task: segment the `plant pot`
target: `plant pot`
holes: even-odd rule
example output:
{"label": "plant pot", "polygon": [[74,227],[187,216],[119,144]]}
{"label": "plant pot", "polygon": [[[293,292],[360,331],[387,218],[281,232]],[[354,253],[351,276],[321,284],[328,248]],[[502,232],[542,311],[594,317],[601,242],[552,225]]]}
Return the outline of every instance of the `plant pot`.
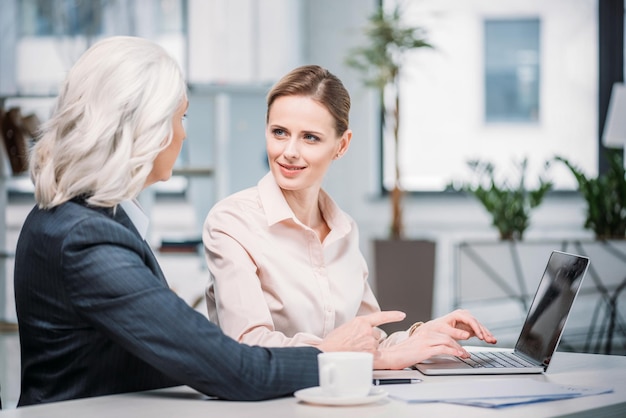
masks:
{"label": "plant pot", "polygon": [[435,264],[435,242],[426,240],[374,240],[374,269],[376,280],[376,295],[382,310],[400,310],[408,314],[404,321],[395,323],[385,324],[380,327],[388,333],[408,329],[414,322],[430,320],[432,316],[434,278]]}

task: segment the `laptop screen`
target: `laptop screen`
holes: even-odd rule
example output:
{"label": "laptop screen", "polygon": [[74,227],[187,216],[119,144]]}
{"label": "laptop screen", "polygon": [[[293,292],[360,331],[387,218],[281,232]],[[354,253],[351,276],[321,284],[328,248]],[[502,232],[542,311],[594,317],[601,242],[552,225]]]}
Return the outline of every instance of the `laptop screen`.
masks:
{"label": "laptop screen", "polygon": [[590,260],[586,257],[553,251],[548,262],[537,291],[533,300],[516,346],[516,350],[533,359],[547,367],[561,337],[566,321],[587,269]]}

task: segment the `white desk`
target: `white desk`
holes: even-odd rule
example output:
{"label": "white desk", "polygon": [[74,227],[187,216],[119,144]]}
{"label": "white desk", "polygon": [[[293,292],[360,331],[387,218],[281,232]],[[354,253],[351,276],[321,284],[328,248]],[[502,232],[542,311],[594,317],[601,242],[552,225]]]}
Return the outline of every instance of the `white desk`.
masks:
{"label": "white desk", "polygon": [[[93,418],[104,417],[108,418],[143,417],[157,418],[164,417],[211,417],[274,418],[285,417],[310,418],[358,417],[362,418],[379,417],[464,417],[530,417],[535,418],[561,416],[626,417],[626,357],[589,354],[556,353],[549,374],[524,377],[530,379],[542,379],[563,384],[597,386],[612,386],[615,392],[608,394],[510,407],[499,410],[466,406],[442,404],[410,404],[386,398],[371,405],[331,407],[305,404],[292,397],[260,402],[237,402],[209,400],[186,387],[130,394],[117,395],[54,403],[2,411],[0,417],[4,418],[15,417],[27,418],[42,417],[48,418],[87,417]],[[468,384],[479,377],[433,377],[423,376],[424,382],[414,385],[423,385],[434,382],[466,380]],[[419,373],[407,371],[398,373]]]}

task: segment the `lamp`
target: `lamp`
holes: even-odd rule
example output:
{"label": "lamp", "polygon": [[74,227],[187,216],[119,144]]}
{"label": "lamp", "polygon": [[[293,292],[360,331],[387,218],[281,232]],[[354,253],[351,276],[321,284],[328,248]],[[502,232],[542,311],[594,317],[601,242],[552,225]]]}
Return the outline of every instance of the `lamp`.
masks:
{"label": "lamp", "polygon": [[[613,85],[606,118],[602,139],[603,145],[608,148],[624,148],[625,156],[626,157],[626,85],[620,82]],[[626,158],[623,159],[626,168]]]}
{"label": "lamp", "polygon": [[626,144],[626,85],[623,83],[614,83],[607,112],[607,117],[605,123],[602,140],[603,140],[603,145],[609,148],[623,148]]}

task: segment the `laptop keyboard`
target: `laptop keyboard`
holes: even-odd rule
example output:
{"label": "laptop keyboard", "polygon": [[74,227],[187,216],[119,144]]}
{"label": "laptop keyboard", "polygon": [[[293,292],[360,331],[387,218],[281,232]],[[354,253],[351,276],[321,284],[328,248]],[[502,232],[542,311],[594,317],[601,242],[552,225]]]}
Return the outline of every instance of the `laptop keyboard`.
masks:
{"label": "laptop keyboard", "polygon": [[493,352],[471,352],[471,357],[467,359],[458,357],[460,360],[474,368],[511,368],[509,367],[517,368],[532,367],[534,365],[520,358],[509,352],[499,352],[495,351]]}

